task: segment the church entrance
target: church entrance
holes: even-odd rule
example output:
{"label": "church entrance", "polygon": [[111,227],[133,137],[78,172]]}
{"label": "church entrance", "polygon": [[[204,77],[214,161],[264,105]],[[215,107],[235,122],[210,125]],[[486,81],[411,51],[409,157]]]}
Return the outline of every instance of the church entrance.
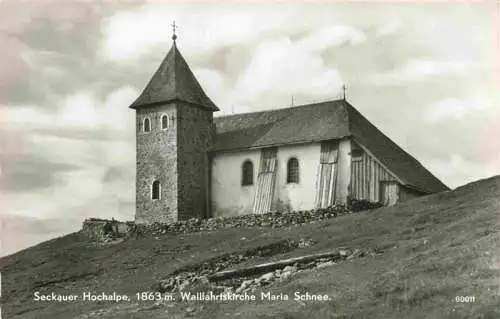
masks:
{"label": "church entrance", "polygon": [[321,144],[320,164],[318,171],[316,205],[319,208],[325,208],[335,204],[335,196],[337,169],[336,170],[337,160],[337,155],[338,151],[336,142],[326,142]]}
{"label": "church entrance", "polygon": [[257,185],[254,202],[254,208],[253,210],[255,214],[262,214],[271,211],[273,202],[276,180],[277,152],[277,148],[268,148],[261,151],[261,155],[259,171],[257,179]]}

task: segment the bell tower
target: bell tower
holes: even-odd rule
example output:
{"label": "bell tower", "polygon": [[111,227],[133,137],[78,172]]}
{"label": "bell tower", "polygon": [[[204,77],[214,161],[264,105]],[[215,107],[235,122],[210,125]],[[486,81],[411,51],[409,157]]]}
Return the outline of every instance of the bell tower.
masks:
{"label": "bell tower", "polygon": [[135,219],[136,223],[171,222],[195,217],[201,218],[206,216],[208,209],[209,166],[207,152],[212,145],[214,136],[213,113],[219,110],[205,93],[177,48],[174,22],[173,26],[174,30],[172,47],[140,95],[130,106],[136,113],[136,206]]}

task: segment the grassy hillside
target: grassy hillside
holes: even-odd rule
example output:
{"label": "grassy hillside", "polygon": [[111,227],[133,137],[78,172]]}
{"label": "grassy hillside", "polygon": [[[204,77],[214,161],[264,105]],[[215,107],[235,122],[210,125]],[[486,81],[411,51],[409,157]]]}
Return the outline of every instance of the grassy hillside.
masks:
{"label": "grassy hillside", "polygon": [[[79,232],[43,243],[0,260],[2,276],[2,318],[91,318],[100,314],[99,318],[280,318],[285,319],[310,318],[500,318],[500,176],[465,185],[453,191],[432,195],[395,206],[341,217],[309,225],[278,229],[263,228],[239,229],[226,229],[216,232],[168,235],[154,238],[131,239],[114,245],[98,246],[91,244]],[[237,253],[285,239],[297,240],[301,238],[311,239],[316,244],[306,248],[299,248],[272,256],[274,260],[325,251],[337,247],[372,249],[382,253],[375,256],[354,259],[329,267],[299,273],[290,281],[273,284],[267,289],[276,293],[288,293],[291,297],[295,291],[329,295],[331,300],[322,302],[268,301],[223,303],[207,302],[190,303],[181,302],[156,305],[152,302],[130,303],[94,302],[34,302],[32,293],[80,294],[85,291],[127,294],[132,296],[137,292],[147,291],[158,281],[177,269],[209,260],[230,252]],[[455,296],[474,296],[475,302],[459,303],[455,301]],[[246,262],[258,264],[270,258],[257,257]]]}

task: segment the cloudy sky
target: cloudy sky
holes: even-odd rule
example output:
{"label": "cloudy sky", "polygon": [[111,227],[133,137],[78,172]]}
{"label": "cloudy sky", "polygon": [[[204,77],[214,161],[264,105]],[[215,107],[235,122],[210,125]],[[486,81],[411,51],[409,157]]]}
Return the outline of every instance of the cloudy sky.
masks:
{"label": "cloudy sky", "polygon": [[500,73],[499,8],[496,1],[418,3],[314,2],[233,4],[229,2],[184,4],[162,1],[83,1],[4,1],[0,2],[0,209],[2,256],[47,239],[77,230],[85,217],[114,217],[121,220],[132,220],[134,212],[135,141],[134,112],[127,107],[138,95],[171,46],[171,21],[178,23],[178,46],[207,93],[225,114],[289,106],[293,95],[296,105],[337,97],[343,83],[347,83],[347,99],[371,121],[451,187],[500,173],[499,110]]}

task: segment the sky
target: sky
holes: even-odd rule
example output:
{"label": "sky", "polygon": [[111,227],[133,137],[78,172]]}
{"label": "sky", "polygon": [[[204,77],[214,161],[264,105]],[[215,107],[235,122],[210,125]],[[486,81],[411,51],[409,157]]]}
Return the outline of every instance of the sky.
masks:
{"label": "sky", "polygon": [[135,136],[134,111],[128,108],[144,87],[172,45],[172,20],[179,24],[177,45],[206,92],[221,110],[218,115],[271,109],[290,106],[292,98],[297,105],[338,98],[343,84],[347,86],[347,100],[388,136],[411,154],[451,188],[500,173],[500,96],[500,7],[497,1],[451,2],[392,1],[388,2],[227,2],[107,1],[0,0],[0,255],[6,255],[40,242],[78,230],[85,218],[95,217],[133,220],[135,203]]}

